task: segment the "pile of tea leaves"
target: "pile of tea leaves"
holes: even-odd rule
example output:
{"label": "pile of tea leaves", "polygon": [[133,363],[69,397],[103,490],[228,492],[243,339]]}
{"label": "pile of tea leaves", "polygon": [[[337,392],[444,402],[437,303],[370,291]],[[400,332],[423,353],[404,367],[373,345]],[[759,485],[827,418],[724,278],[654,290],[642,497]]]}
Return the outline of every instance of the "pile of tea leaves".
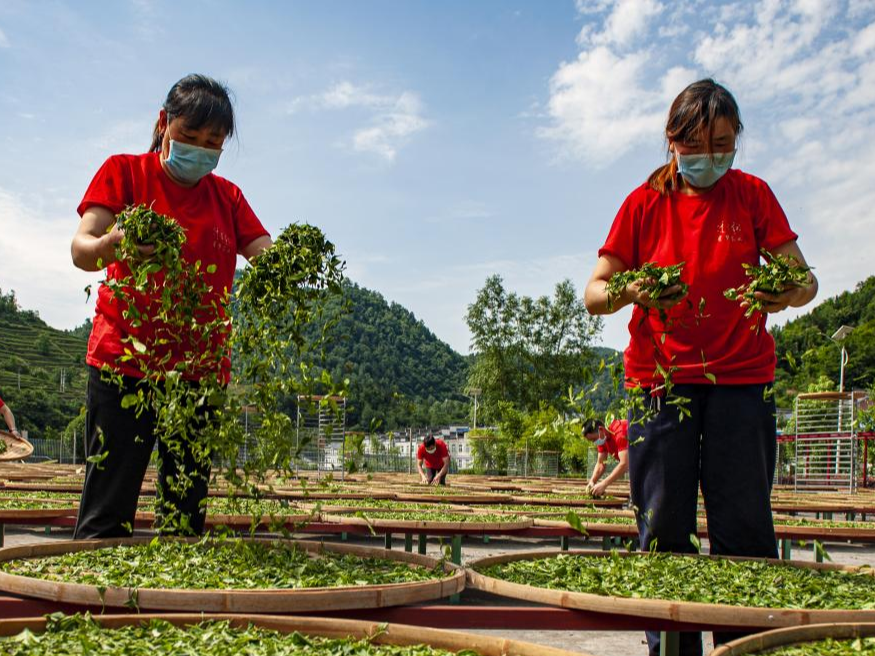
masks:
{"label": "pile of tea leaves", "polygon": [[[371,639],[331,639],[294,632],[287,634],[250,625],[245,628],[233,628],[228,621],[209,621],[181,628],[160,619],[152,619],[139,625],[104,630],[89,616],[56,614],[48,617],[46,631],[40,634],[26,630],[15,636],[0,639],[0,651],[9,656],[81,656],[85,654],[100,654],[104,656],[235,656],[243,654],[247,656],[450,656],[450,652],[425,645],[399,646],[374,644]],[[478,656],[476,651],[462,650],[456,656]]]}
{"label": "pile of tea leaves", "polygon": [[53,581],[108,587],[194,589],[289,589],[323,587],[356,586],[423,581],[445,577],[444,571],[412,566],[402,562],[323,552],[316,557],[292,543],[282,541],[262,542],[206,538],[194,543],[156,539],[146,544],[76,552],[56,556],[6,561],[0,568],[6,573]]}
{"label": "pile of tea leaves", "polygon": [[674,297],[681,297],[688,292],[688,284],[683,282],[680,277],[684,266],[684,262],[664,267],[657,266],[654,262],[647,262],[639,268],[615,273],[611,277],[606,286],[608,310],[610,310],[624,292],[628,285],[634,282],[641,282],[640,291],[648,294],[651,299],[661,299],[664,292],[675,285],[681,287]]}
{"label": "pile of tea leaves", "polygon": [[512,582],[538,587],[608,596],[720,604],[748,607],[804,609],[875,609],[875,578],[868,569],[859,573],[811,569],[759,561],[739,561],[703,558],[662,553],[622,556],[615,552],[609,557],[566,555],[534,560],[524,560],[491,566],[480,570],[484,575]]}
{"label": "pile of tea leaves", "polygon": [[21,510],[60,510],[74,508],[75,502],[71,501],[52,501],[44,499],[30,499],[21,497],[15,498],[5,497],[0,497],[0,510],[6,511]]}
{"label": "pile of tea leaves", "polygon": [[283,499],[268,499],[236,496],[238,497],[209,497],[206,501],[208,514],[249,515],[255,516],[305,514],[306,511]]}
{"label": "pile of tea leaves", "polygon": [[823,640],[813,641],[775,648],[761,653],[766,656],[875,656],[875,637],[864,637],[866,638],[843,639],[827,638]]}
{"label": "pile of tea leaves", "polygon": [[761,265],[742,264],[749,281],[743,285],[725,290],[723,295],[729,300],[747,304],[745,313],[745,317],[750,317],[756,312],[761,312],[765,309],[764,302],[755,296],[756,292],[775,294],[794,288],[807,286],[811,283],[809,267],[802,266],[796,258],[790,255],[773,254],[763,249],[762,254],[765,264]]}
{"label": "pile of tea leaves", "polygon": [[801,518],[776,518],[773,524],[782,526],[795,527],[829,528],[850,529],[875,530],[875,522],[869,521],[851,521],[829,520],[816,520]]}
{"label": "pile of tea leaves", "polygon": [[507,515],[453,512],[415,510],[413,511],[361,511],[354,514],[369,520],[414,521],[421,522],[499,523],[503,522],[507,523],[520,520],[518,517]]}
{"label": "pile of tea leaves", "polygon": [[[316,502],[322,506],[322,509],[327,511],[334,507],[367,508],[376,508],[390,510],[421,510],[421,506],[414,507],[410,501],[398,501],[390,499],[380,499],[367,498],[363,499],[340,499],[320,500]],[[438,503],[434,507],[441,507]]]}

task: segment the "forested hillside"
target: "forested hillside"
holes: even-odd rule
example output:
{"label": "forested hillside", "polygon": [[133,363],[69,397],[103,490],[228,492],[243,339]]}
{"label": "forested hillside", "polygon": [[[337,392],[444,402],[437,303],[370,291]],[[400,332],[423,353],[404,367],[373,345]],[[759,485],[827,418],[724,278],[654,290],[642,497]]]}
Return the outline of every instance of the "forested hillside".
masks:
{"label": "forested hillside", "polygon": [[334,339],[327,352],[324,366],[337,378],[348,378],[350,382],[348,424],[363,428],[369,427],[372,419],[381,419],[384,427],[437,425],[467,421],[469,402],[463,394],[467,369],[466,359],[440,340],[408,310],[396,303],[389,303],[379,294],[347,281],[344,286],[343,301],[333,301],[328,310],[328,314],[340,314],[340,320],[332,332]]}
{"label": "forested hillside", "polygon": [[844,324],[855,329],[843,342],[848,352],[848,362],[845,368],[845,389],[871,389],[875,380],[875,275],[858,284],[856,289],[822,301],[809,313],[771,331],[775,338],[778,357],[777,387],[779,404],[788,407],[795,392],[808,390],[810,386],[828,387],[831,380],[833,389],[837,389],[840,375],[840,346],[829,338]]}
{"label": "forested hillside", "polygon": [[[377,293],[347,282],[343,301],[333,301],[326,313],[339,316],[323,364],[337,378],[350,380],[347,426],[353,428],[369,428],[372,419],[379,419],[384,427],[416,425],[421,426],[465,422],[470,404],[462,392],[466,374],[466,359],[440,340],[410,312],[398,304],[388,302]],[[90,322],[74,331],[60,331],[45,324],[35,312],[19,308],[14,293],[0,294],[0,396],[10,404],[21,428],[28,430],[31,437],[57,436],[77,414],[85,400],[85,374],[84,357]]]}

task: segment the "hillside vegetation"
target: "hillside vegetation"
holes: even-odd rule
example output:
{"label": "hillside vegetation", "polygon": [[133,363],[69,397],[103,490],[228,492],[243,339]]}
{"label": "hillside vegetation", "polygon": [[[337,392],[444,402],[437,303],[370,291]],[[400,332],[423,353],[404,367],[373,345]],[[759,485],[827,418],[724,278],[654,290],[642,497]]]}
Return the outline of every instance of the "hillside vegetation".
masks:
{"label": "hillside vegetation", "polygon": [[840,374],[840,346],[829,338],[844,324],[855,329],[843,342],[848,354],[848,362],[845,368],[845,389],[871,389],[875,383],[875,275],[859,283],[855,289],[822,301],[809,313],[771,330],[776,342],[778,361],[776,384],[779,405],[792,408],[792,399],[796,392],[804,392],[815,387],[819,389],[838,389]]}
{"label": "hillside vegetation", "polygon": [[20,428],[27,431],[31,437],[55,437],[62,431],[69,421],[78,415],[85,398],[86,374],[84,359],[90,322],[74,331],[61,331],[47,325],[36,312],[20,309],[13,292],[6,293],[0,292],[0,395],[12,408]]}

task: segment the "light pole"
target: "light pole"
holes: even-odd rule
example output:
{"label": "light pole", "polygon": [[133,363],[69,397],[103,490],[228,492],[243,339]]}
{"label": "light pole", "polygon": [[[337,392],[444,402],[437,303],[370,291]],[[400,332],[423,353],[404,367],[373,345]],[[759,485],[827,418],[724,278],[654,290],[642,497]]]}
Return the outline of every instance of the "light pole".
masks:
{"label": "light pole", "polygon": [[[843,342],[855,328],[843,324],[831,337],[832,341],[840,345],[841,349],[840,360],[840,379],[839,392],[843,394],[844,380],[844,370],[848,360],[848,354]],[[837,429],[840,433],[842,429],[842,414],[843,398],[839,398],[838,403],[838,416]]]}
{"label": "light pole", "polygon": [[835,342],[841,346],[840,375],[840,383],[839,392],[843,392],[844,380],[844,370],[848,360],[848,356],[847,351],[843,343],[845,339],[854,329],[852,326],[843,325],[831,336],[831,340]]}
{"label": "light pole", "polygon": [[477,426],[478,395],[480,395],[482,391],[481,388],[469,388],[467,391],[469,396],[473,398],[474,402],[473,425],[473,430],[476,430]]}

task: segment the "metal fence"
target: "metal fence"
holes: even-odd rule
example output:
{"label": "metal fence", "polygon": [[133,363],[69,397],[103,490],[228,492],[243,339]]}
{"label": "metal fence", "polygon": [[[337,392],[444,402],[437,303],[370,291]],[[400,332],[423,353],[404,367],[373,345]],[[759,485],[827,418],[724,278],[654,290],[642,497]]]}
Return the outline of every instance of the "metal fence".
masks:
{"label": "metal fence", "polygon": [[64,464],[84,464],[84,446],[81,442],[77,443],[69,443],[58,439],[36,438],[29,439],[34,448],[33,453],[23,462],[36,463],[53,461]]}
{"label": "metal fence", "polygon": [[794,408],[795,440],[793,471],[794,488],[798,491],[815,491],[819,489],[836,489],[852,492],[856,491],[858,472],[858,455],[856,429],[856,403],[852,393],[814,393],[798,395]]}
{"label": "metal fence", "polygon": [[556,451],[549,451],[509,450],[507,456],[507,475],[526,477],[530,476],[547,477],[558,477],[560,453]]}

